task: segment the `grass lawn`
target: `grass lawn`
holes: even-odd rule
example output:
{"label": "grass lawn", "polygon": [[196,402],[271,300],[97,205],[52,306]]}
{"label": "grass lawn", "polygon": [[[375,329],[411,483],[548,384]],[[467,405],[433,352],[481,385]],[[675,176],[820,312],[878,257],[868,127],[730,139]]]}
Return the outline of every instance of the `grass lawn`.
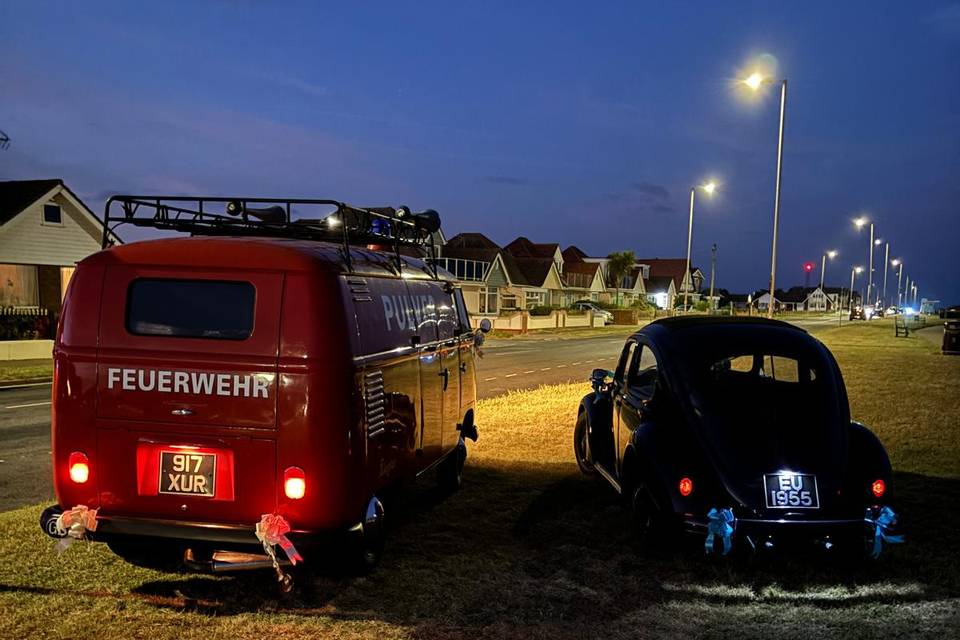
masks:
{"label": "grass lawn", "polygon": [[51,379],[52,375],[53,367],[51,358],[41,360],[9,361],[0,363],[0,383],[7,381],[31,380],[40,379]]}
{"label": "grass lawn", "polygon": [[217,638],[371,637],[462,638],[484,637],[557,638],[606,637],[955,637],[960,619],[960,358],[943,357],[923,338],[894,339],[892,327],[877,323],[822,331],[817,334],[837,354],[848,385],[854,418],[871,425],[887,445],[895,468],[894,482],[909,539],[879,560],[859,567],[828,562],[821,557],[709,560],[697,539],[664,554],[646,552],[634,544],[627,515],[607,488],[578,474],[571,451],[573,417],[583,385],[552,386],[480,402],[480,441],[471,450],[464,489],[447,500],[438,500],[427,485],[410,489],[392,509],[393,525],[384,560],[374,575],[359,580],[328,576],[299,580],[303,590],[288,598],[279,597],[268,574],[229,577],[172,576],[126,566],[100,545],[76,544],[60,557],[37,528],[38,506],[0,513],[0,637]]}

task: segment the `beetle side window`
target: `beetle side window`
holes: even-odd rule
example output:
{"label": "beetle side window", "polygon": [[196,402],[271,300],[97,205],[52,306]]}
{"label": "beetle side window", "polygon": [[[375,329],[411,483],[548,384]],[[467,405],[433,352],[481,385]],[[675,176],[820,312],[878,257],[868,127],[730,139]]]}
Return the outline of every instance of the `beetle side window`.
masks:
{"label": "beetle side window", "polygon": [[652,397],[655,389],[658,376],[658,365],[655,356],[650,348],[642,345],[635,353],[630,365],[627,385],[630,392],[638,395],[644,399],[648,399]]}
{"label": "beetle side window", "polygon": [[637,343],[631,341],[627,343],[622,352],[615,374],[614,379],[619,382],[623,382],[626,375],[628,363],[630,363],[637,346]]}

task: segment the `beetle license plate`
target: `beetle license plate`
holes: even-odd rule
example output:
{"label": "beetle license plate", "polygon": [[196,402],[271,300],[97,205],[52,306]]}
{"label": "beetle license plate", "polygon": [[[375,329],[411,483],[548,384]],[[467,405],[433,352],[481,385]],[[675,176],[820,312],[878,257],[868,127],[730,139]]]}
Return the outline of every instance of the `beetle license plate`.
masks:
{"label": "beetle license plate", "polygon": [[767,509],[819,509],[818,495],[815,475],[807,474],[780,473],[764,475],[764,483]]}
{"label": "beetle license plate", "polygon": [[189,495],[201,497],[213,497],[215,493],[216,454],[202,454],[177,451],[160,451],[160,466],[159,493],[166,494]]}

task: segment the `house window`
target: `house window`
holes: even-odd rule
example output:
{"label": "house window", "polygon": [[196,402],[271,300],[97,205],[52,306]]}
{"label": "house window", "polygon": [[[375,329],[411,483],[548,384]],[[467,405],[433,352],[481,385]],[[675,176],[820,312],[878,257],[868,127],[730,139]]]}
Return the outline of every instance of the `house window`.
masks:
{"label": "house window", "polygon": [[536,306],[544,306],[545,302],[545,292],[541,291],[526,291],[525,294],[526,307],[528,308]]}
{"label": "house window", "polygon": [[479,292],[479,313],[484,314],[496,314],[498,311],[498,300],[499,296],[498,289],[494,287],[489,288],[485,287],[482,287]]}
{"label": "house window", "polygon": [[502,294],[501,305],[504,310],[509,309],[514,310],[518,308],[516,295],[512,294],[506,294]]}
{"label": "house window", "polygon": [[38,270],[36,266],[26,265],[0,264],[0,307],[34,307],[39,305]]}
{"label": "house window", "polygon": [[61,206],[54,204],[45,204],[43,208],[43,224],[62,225],[62,215]]}

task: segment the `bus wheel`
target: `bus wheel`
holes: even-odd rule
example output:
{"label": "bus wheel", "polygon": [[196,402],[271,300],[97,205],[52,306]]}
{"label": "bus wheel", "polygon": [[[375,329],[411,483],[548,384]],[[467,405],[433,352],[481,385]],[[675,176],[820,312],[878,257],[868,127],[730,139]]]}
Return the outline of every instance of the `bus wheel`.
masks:
{"label": "bus wheel", "polygon": [[448,494],[456,491],[462,486],[462,474],[466,458],[466,444],[461,436],[455,449],[446,456],[437,467],[437,481],[441,491]]}

